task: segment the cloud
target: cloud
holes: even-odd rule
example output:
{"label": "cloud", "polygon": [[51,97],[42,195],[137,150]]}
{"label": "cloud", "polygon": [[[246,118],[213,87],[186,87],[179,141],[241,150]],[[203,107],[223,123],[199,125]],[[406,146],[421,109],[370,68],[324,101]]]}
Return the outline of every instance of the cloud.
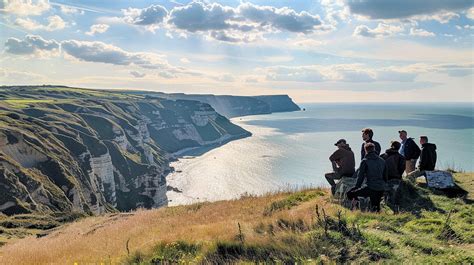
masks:
{"label": "cloud", "polygon": [[30,0],[0,0],[0,13],[6,13],[13,14],[19,16],[23,16],[40,15],[44,12],[50,9],[49,1],[45,0],[34,0],[36,1]]}
{"label": "cloud", "polygon": [[474,7],[471,8],[466,11],[466,17],[472,20],[474,20]]}
{"label": "cloud", "polygon": [[[236,7],[225,6],[217,3],[209,3],[194,1],[188,4],[174,7],[168,14],[164,8],[159,9],[157,23],[152,23],[154,25],[166,21],[165,28],[180,32],[197,33],[206,35],[209,38],[225,42],[250,42],[260,38],[261,34],[281,31],[308,34],[316,32],[324,32],[333,28],[324,24],[319,16],[311,14],[305,11],[299,13],[294,10],[287,7],[277,8],[270,6],[260,6],[249,3],[242,3]],[[150,23],[136,23],[134,18],[139,16],[144,10],[129,8],[125,20],[133,24],[150,25]]]}
{"label": "cloud", "polygon": [[65,14],[67,15],[74,14],[80,14],[80,15],[84,14],[84,10],[81,10],[81,9],[66,5],[59,5],[60,11]]}
{"label": "cloud", "polygon": [[45,52],[58,52],[60,45],[57,41],[53,40],[46,40],[39,36],[35,35],[27,35],[24,40],[20,40],[12,37],[7,39],[4,45],[5,51],[12,54],[21,55],[41,54]]}
{"label": "cloud", "polygon": [[301,33],[311,33],[315,31],[317,27],[322,25],[322,22],[319,16],[312,15],[305,11],[299,13],[287,7],[279,8],[268,6],[259,6],[248,3],[243,3],[238,8],[239,14],[244,18],[253,22],[259,23],[262,26],[269,26],[276,29],[285,31]]}
{"label": "cloud", "polygon": [[180,62],[187,64],[190,63],[190,60],[187,58],[184,57],[180,59]]}
{"label": "cloud", "polygon": [[109,27],[109,25],[105,24],[95,24],[91,26],[89,31],[85,33],[86,35],[93,36],[97,33],[103,33],[107,31]]}
{"label": "cloud", "polygon": [[116,46],[97,41],[89,41],[67,40],[60,42],[53,40],[46,40],[39,36],[33,35],[27,35],[23,41],[15,38],[10,38],[4,43],[5,52],[18,55],[37,55],[41,56],[45,55],[58,56],[60,47],[65,58],[88,62],[102,63],[123,66],[136,66],[145,69],[156,70],[157,74],[166,78],[175,78],[179,75],[202,76],[201,72],[192,71],[182,67],[175,67],[169,64],[163,55],[146,52],[128,52]]}
{"label": "cloud", "polygon": [[324,66],[320,65],[296,66],[276,66],[257,70],[265,75],[267,80],[272,81],[280,81],[303,82],[315,83],[324,82],[341,82],[360,83],[383,82],[413,82],[420,72],[412,71],[407,69],[395,68],[372,68],[362,64],[337,64],[333,65],[328,65]]}
{"label": "cloud", "polygon": [[146,74],[144,73],[142,73],[138,71],[130,71],[130,74],[136,78],[142,78],[146,76]]}
{"label": "cloud", "polygon": [[63,29],[66,27],[66,23],[61,17],[57,15],[55,15],[47,17],[48,24],[44,25],[39,23],[36,21],[29,18],[17,18],[15,21],[15,25],[19,26],[28,30],[40,30],[53,31]]}
{"label": "cloud", "polygon": [[93,42],[87,41],[68,40],[61,42],[62,50],[69,55],[82,61],[93,62],[97,62],[118,65],[135,65],[146,68],[153,69],[157,69],[163,66],[163,68],[166,64],[160,57],[150,53],[132,53],[125,51],[118,47],[108,44],[102,42],[94,41]]}
{"label": "cloud", "polygon": [[391,36],[403,31],[403,28],[400,26],[395,26],[388,24],[383,23],[379,23],[377,27],[373,29],[371,29],[365,25],[360,25],[356,27],[353,34],[354,36],[358,36],[374,38],[386,37]]}
{"label": "cloud", "polygon": [[0,80],[2,80],[2,84],[14,84],[18,85],[20,83],[34,83],[38,84],[38,82],[41,82],[45,80],[45,76],[39,74],[27,72],[18,71],[0,68]]}
{"label": "cloud", "polygon": [[177,28],[191,32],[229,29],[231,26],[229,22],[235,15],[235,10],[230,7],[226,7],[216,3],[207,5],[207,4],[200,2],[192,2],[185,6],[179,6],[172,9],[168,22]]}
{"label": "cloud", "polygon": [[436,34],[432,32],[429,32],[423,29],[410,28],[410,35],[414,36],[427,37],[431,37],[436,36]]}
{"label": "cloud", "polygon": [[223,74],[214,78],[216,81],[223,82],[233,82],[235,81],[235,77],[233,75],[229,74]]}
{"label": "cloud", "polygon": [[473,0],[439,0],[435,1],[417,0],[347,0],[346,2],[350,9],[351,13],[359,15],[365,16],[371,19],[397,19],[408,18],[419,15],[431,15],[439,12],[448,11],[457,11],[471,8],[474,4]]}
{"label": "cloud", "polygon": [[155,53],[139,52],[129,52],[115,46],[101,42],[95,41],[91,42],[89,41],[67,40],[61,42],[62,51],[69,56],[81,61],[102,63],[125,66],[137,66],[144,69],[155,70],[159,76],[166,78],[175,78],[179,75],[189,75],[196,76],[201,74],[181,67],[177,67],[171,66],[163,56]]}
{"label": "cloud", "polygon": [[163,6],[159,5],[152,5],[148,7],[141,9],[133,8],[123,9],[122,12],[124,16],[123,20],[127,23],[135,25],[147,26],[148,29],[152,31],[161,23],[163,22],[165,18],[168,14],[168,11]]}

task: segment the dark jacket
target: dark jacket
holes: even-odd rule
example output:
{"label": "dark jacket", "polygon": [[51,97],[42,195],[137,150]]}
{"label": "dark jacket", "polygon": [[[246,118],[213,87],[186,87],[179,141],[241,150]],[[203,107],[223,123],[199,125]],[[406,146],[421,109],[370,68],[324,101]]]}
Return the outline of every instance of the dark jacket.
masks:
{"label": "dark jacket", "polygon": [[426,143],[422,145],[421,153],[419,163],[419,167],[418,165],[419,170],[426,170],[431,171],[435,169],[436,161],[437,160],[436,145],[431,143]]}
{"label": "dark jacket", "polygon": [[336,162],[342,175],[352,176],[355,171],[355,161],[354,154],[348,144],[346,146],[339,148],[329,157],[330,161],[332,161]]}
{"label": "dark jacket", "polygon": [[403,151],[402,155],[404,156],[406,160],[417,159],[419,158],[420,154],[420,149],[413,139],[414,138],[407,138],[407,139],[404,144],[402,142],[403,147]]}
{"label": "dark jacket", "polygon": [[397,179],[401,180],[402,179],[402,175],[405,170],[405,158],[400,154],[398,150],[394,149],[387,149],[384,154],[380,156],[385,160],[387,169],[388,178],[389,180],[393,179]]}
{"label": "dark jacket", "polygon": [[368,187],[372,190],[379,191],[384,191],[388,180],[387,170],[385,161],[379,156],[374,152],[369,152],[361,162],[357,176],[357,182],[355,187],[359,189],[362,185],[365,178],[366,179],[366,183]]}
{"label": "dark jacket", "polygon": [[361,149],[361,160],[365,157],[366,153],[365,152],[364,145],[367,143],[373,143],[375,146],[375,151],[377,155],[380,155],[381,149],[381,147],[379,143],[371,139],[367,141],[362,144]]}

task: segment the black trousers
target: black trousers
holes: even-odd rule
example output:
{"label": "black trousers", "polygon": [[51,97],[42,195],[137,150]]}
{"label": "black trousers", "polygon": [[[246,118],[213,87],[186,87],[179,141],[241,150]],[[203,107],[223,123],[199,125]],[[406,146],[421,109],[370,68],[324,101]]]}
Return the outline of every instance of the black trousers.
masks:
{"label": "black trousers", "polygon": [[380,202],[382,197],[384,193],[384,191],[379,191],[373,190],[367,187],[362,187],[364,188],[352,189],[347,192],[347,196],[349,200],[357,199],[359,197],[369,197],[370,199],[370,205],[371,211],[380,211]]}

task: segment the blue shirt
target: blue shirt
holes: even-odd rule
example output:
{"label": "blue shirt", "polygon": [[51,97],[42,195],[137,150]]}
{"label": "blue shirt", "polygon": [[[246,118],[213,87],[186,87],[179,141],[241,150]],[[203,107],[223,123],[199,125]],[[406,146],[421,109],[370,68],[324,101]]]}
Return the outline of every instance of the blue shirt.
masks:
{"label": "blue shirt", "polygon": [[405,147],[405,144],[407,140],[406,138],[405,141],[404,139],[401,143],[401,146],[399,150],[399,153],[404,156],[405,156],[405,149],[404,151]]}

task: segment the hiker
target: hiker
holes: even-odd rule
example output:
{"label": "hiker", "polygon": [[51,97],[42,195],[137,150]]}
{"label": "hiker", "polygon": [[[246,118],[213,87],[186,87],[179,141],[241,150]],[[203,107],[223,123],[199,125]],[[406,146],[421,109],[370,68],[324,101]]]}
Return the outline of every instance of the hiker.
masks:
{"label": "hiker", "polygon": [[361,147],[361,160],[364,159],[364,158],[366,154],[365,147],[364,149],[365,144],[370,143],[374,144],[375,148],[375,151],[378,157],[379,154],[380,156],[381,148],[380,144],[372,139],[372,138],[374,134],[372,129],[370,128],[364,128],[362,131],[362,138],[364,142]]}
{"label": "hiker", "polygon": [[420,136],[420,145],[422,146],[418,169],[422,171],[429,170],[427,171],[432,171],[435,169],[437,157],[436,149],[436,145],[428,142],[428,137],[426,136]]}
{"label": "hiker", "polygon": [[332,164],[333,172],[325,174],[325,177],[331,186],[331,191],[333,195],[335,194],[336,186],[335,180],[340,179],[343,177],[352,177],[354,173],[355,169],[355,161],[354,154],[349,145],[347,144],[345,139],[340,139],[334,144],[338,148],[329,158]]}
{"label": "hiker", "polygon": [[380,156],[385,160],[387,168],[388,178],[388,180],[396,179],[397,180],[401,180],[402,178],[403,173],[405,170],[405,159],[399,152],[399,150],[401,146],[400,142],[396,141],[392,141],[391,143],[391,147],[385,151],[386,152]]}
{"label": "hiker", "polygon": [[[369,197],[370,199],[371,211],[380,211],[380,202],[386,188],[387,176],[387,170],[385,161],[376,153],[375,146],[373,143],[368,143],[363,146],[367,154],[361,162],[357,176],[357,181],[355,187],[348,191],[347,194],[348,199],[354,201],[358,200],[358,197]],[[366,185],[362,187],[364,180],[366,180]]]}
{"label": "hiker", "polygon": [[400,154],[404,156],[406,161],[405,171],[406,175],[407,175],[415,170],[416,162],[418,158],[420,155],[420,150],[418,146],[413,139],[414,138],[409,138],[407,135],[407,131],[403,130],[401,130],[397,132],[399,132],[399,136],[402,141],[401,144],[400,151],[399,149]]}
{"label": "hiker", "polygon": [[419,140],[421,147],[422,145],[420,158],[418,166],[416,170],[412,172],[408,175],[408,179],[414,182],[417,178],[423,175],[425,175],[425,171],[432,171],[435,169],[437,157],[436,149],[436,145],[431,143],[428,143],[428,137],[426,136],[420,136],[420,140]]}

